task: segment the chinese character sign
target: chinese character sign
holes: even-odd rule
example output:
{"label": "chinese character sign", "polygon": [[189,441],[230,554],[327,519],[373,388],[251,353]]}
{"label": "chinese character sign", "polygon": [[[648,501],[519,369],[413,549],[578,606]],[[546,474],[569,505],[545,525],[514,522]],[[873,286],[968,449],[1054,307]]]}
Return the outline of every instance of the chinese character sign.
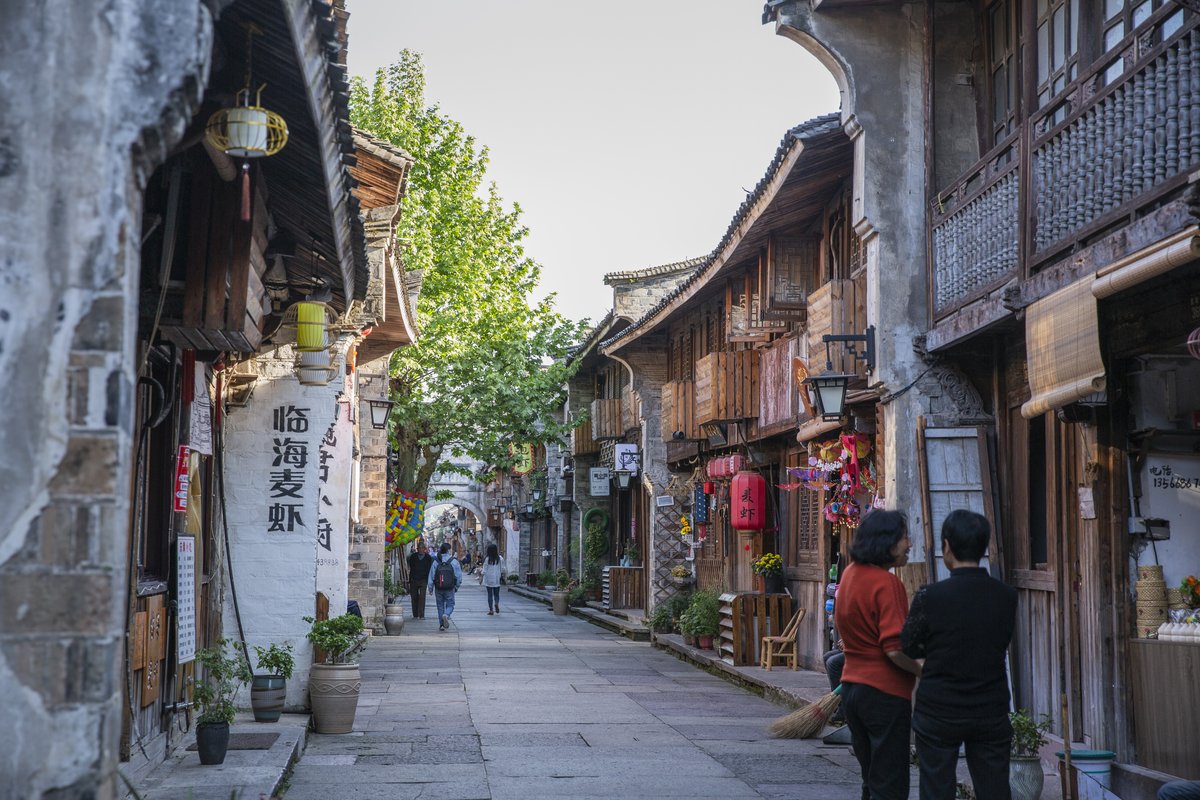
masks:
{"label": "chinese character sign", "polygon": [[313,513],[317,545],[317,588],[331,598],[344,596],[346,590],[346,565],[349,557],[350,485],[353,468],[353,427],[349,417],[349,406],[339,404],[336,418],[326,429],[320,441],[316,457],[317,499]]}
{"label": "chinese character sign", "polygon": [[310,438],[301,434],[308,434],[311,409],[285,403],[273,409],[272,426],[275,435],[271,438],[266,517],[268,532],[293,533],[308,526],[312,519],[313,511],[305,508],[306,486],[308,475],[306,471],[310,457]]}

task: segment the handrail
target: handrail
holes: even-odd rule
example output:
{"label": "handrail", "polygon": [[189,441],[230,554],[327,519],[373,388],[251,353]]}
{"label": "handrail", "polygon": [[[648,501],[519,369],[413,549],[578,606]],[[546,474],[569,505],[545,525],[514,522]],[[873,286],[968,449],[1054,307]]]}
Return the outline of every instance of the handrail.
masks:
{"label": "handrail", "polygon": [[[1020,139],[1019,129],[1008,135],[985,154],[953,183],[930,200],[935,220],[945,220],[985,191],[1010,171],[1019,165]],[[976,189],[965,194],[960,193],[981,174],[990,170],[992,174]],[[998,170],[995,161],[1012,150],[1012,155]],[[956,201],[948,205],[945,201],[950,199]]]}

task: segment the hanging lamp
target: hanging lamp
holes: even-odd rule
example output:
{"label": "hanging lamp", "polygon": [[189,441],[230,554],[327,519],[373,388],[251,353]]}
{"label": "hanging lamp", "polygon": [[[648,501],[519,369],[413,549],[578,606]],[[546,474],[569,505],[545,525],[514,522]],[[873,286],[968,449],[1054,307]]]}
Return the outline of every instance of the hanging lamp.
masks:
{"label": "hanging lamp", "polygon": [[242,179],[241,220],[248,223],[251,217],[250,159],[274,155],[285,146],[288,136],[286,122],[281,116],[261,106],[261,93],[267,84],[261,84],[253,93],[255,102],[251,105],[252,83],[252,53],[253,37],[262,31],[251,23],[245,23],[247,33],[245,85],[237,94],[234,107],[219,110],[210,117],[206,127],[206,135],[209,142],[230,157],[242,159]]}

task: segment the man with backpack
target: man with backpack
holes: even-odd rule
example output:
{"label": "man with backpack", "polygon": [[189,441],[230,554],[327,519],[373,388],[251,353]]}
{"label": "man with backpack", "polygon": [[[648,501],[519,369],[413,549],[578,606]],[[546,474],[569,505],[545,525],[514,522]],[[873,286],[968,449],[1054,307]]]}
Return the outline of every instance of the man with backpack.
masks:
{"label": "man with backpack", "polygon": [[439,632],[449,629],[450,618],[453,613],[455,593],[462,582],[463,574],[459,561],[451,554],[449,543],[443,543],[430,571],[428,589],[434,593],[440,623]]}

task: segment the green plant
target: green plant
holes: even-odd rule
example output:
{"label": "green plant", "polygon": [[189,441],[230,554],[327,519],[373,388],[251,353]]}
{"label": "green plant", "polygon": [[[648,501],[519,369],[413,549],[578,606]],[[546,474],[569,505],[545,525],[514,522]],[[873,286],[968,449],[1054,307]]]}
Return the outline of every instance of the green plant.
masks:
{"label": "green plant", "polygon": [[1048,714],[1036,719],[1025,709],[1018,709],[1009,713],[1011,726],[1013,730],[1011,746],[1011,754],[1015,757],[1033,757],[1038,755],[1038,751],[1046,742],[1045,733],[1051,728],[1052,720]]}
{"label": "green plant", "polygon": [[706,636],[715,635],[719,632],[720,610],[720,604],[719,599],[715,592],[704,590],[695,592],[691,596],[691,601],[686,610],[681,614],[679,623],[681,631],[686,634],[696,636]]}
{"label": "green plant", "polygon": [[686,578],[691,577],[692,574],[690,568],[683,564],[677,565],[671,569],[671,576],[678,578]]}
{"label": "green plant", "polygon": [[509,584],[515,584],[519,581],[519,577],[515,574],[508,574],[505,579]]}
{"label": "green plant", "polygon": [[258,671],[266,674],[277,675],[285,679],[290,679],[294,669],[293,645],[287,641],[282,647],[273,643],[266,647],[254,646]]}
{"label": "green plant", "polygon": [[601,569],[598,563],[588,563],[584,569],[581,585],[587,591],[594,591],[600,588],[601,582]]}
{"label": "green plant", "polygon": [[363,620],[354,614],[345,614],[331,619],[318,621],[311,617],[303,617],[305,621],[310,623],[312,627],[306,637],[314,646],[325,652],[325,664],[338,664],[351,663],[351,658],[366,645],[367,637],[363,630]]}
{"label": "green plant", "polygon": [[554,576],[554,580],[557,591],[565,591],[570,588],[571,578],[566,569],[559,568]]}
{"label": "green plant", "polygon": [[397,598],[408,594],[403,582],[394,580],[390,563],[384,565],[384,589],[387,600],[391,602]]}
{"label": "green plant", "polygon": [[779,576],[783,574],[783,561],[781,555],[774,553],[765,553],[752,563],[752,569],[755,574],[765,576]]}
{"label": "green plant", "polygon": [[541,572],[538,576],[538,586],[543,587],[555,584],[555,575],[553,571],[546,569]]}
{"label": "green plant", "polygon": [[568,605],[574,607],[582,607],[586,606],[586,591],[580,586],[575,586],[569,590],[568,597]]}
{"label": "green plant", "polygon": [[245,683],[249,669],[244,657],[238,650],[235,641],[222,638],[215,647],[202,649],[196,653],[196,661],[201,668],[193,685],[193,707],[198,711],[197,724],[232,723],[236,714],[233,699],[239,686]]}
{"label": "green plant", "polygon": [[647,620],[649,626],[655,633],[667,633],[673,630],[675,622],[668,603],[665,602],[657,604]]}
{"label": "green plant", "polygon": [[635,565],[639,563],[640,559],[640,554],[637,545],[635,541],[631,541],[627,547],[626,554],[630,561],[630,563]]}

